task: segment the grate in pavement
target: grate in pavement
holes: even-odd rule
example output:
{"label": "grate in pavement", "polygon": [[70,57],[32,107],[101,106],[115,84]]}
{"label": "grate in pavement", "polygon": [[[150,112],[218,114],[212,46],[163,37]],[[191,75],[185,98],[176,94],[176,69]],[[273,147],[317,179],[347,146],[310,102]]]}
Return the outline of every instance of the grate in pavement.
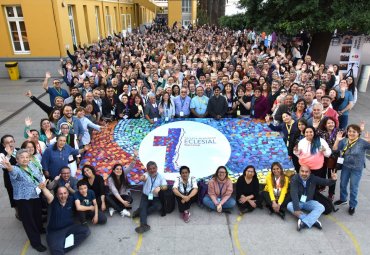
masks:
{"label": "grate in pavement", "polygon": [[41,82],[44,80],[42,79],[30,79],[26,80],[26,82]]}

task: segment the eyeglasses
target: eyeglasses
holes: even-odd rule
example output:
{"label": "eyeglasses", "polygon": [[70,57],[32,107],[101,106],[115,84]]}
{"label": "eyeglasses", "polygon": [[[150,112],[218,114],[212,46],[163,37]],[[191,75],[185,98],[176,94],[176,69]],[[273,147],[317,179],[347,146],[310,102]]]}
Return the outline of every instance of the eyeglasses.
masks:
{"label": "eyeglasses", "polygon": [[217,172],[220,174],[226,174],[226,172],[222,171]]}
{"label": "eyeglasses", "polygon": [[281,93],[287,93],[287,91],[283,90],[282,89]]}

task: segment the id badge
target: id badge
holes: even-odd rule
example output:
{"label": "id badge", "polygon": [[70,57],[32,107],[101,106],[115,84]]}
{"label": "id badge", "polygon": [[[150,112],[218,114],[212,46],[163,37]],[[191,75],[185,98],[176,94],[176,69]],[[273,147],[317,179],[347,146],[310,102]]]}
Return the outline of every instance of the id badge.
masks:
{"label": "id badge", "polygon": [[165,121],[168,122],[169,121],[169,117],[165,117]]}
{"label": "id badge", "polygon": [[126,115],[124,115],[123,118],[126,119],[129,117]]}
{"label": "id badge", "polygon": [[343,164],[344,162],[344,158],[342,157],[338,157],[337,162],[339,164]]}
{"label": "id badge", "polygon": [[155,121],[153,122],[157,122],[158,119],[156,118],[152,119]]}
{"label": "id badge", "polygon": [[240,114],[240,110],[237,110],[237,116],[238,116],[242,115]]}
{"label": "id badge", "polygon": [[113,110],[111,110],[111,115],[115,115],[115,111]]}
{"label": "id badge", "polygon": [[148,200],[153,200],[153,193],[149,193],[148,198]]}
{"label": "id badge", "polygon": [[232,107],[232,103],[228,102],[228,107],[231,108]]}
{"label": "id badge", "polygon": [[306,195],[302,195],[300,201],[300,202],[305,203],[307,199],[307,196]]}
{"label": "id badge", "polygon": [[184,112],[182,111],[181,110],[179,116],[182,117],[184,116]]}
{"label": "id badge", "polygon": [[221,198],[218,197],[217,200],[219,204],[221,202]]}
{"label": "id badge", "polygon": [[39,194],[40,196],[41,190],[39,187],[36,187],[35,190],[38,196]]}

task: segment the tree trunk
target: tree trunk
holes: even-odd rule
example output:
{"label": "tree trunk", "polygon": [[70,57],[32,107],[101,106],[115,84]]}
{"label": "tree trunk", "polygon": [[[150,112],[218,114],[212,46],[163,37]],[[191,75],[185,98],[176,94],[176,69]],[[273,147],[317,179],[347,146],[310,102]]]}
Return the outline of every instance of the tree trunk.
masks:
{"label": "tree trunk", "polygon": [[327,55],[331,40],[332,36],[332,33],[328,32],[320,32],[313,34],[313,35],[308,55],[309,54],[312,58],[312,60],[316,62],[317,63],[325,63]]}

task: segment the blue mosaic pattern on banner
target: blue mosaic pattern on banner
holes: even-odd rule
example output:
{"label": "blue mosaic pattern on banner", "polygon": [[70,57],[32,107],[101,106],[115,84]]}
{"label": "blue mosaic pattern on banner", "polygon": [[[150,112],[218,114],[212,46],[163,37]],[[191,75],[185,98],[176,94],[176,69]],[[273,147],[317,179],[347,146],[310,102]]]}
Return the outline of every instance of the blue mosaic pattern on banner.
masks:
{"label": "blue mosaic pattern on banner", "polygon": [[[280,162],[285,170],[293,170],[294,168],[287,154],[287,149],[280,134],[272,131],[265,123],[257,122],[248,118],[239,119],[235,118],[216,120],[210,118],[208,119],[185,119],[188,121],[193,121],[205,124],[211,126],[221,132],[229,141],[231,148],[231,155],[227,165],[230,177],[235,181],[240,176],[247,165],[255,165],[261,183],[265,182],[260,179],[265,177],[272,163],[276,161]],[[147,120],[139,119],[121,120],[116,126],[114,132],[114,141],[126,152],[132,154],[134,149],[138,149],[141,142],[147,134],[157,127],[170,122],[180,121],[184,119],[174,119],[167,122],[159,121],[151,125]],[[210,178],[206,176],[203,178],[207,179]],[[131,183],[130,176],[128,177]]]}

